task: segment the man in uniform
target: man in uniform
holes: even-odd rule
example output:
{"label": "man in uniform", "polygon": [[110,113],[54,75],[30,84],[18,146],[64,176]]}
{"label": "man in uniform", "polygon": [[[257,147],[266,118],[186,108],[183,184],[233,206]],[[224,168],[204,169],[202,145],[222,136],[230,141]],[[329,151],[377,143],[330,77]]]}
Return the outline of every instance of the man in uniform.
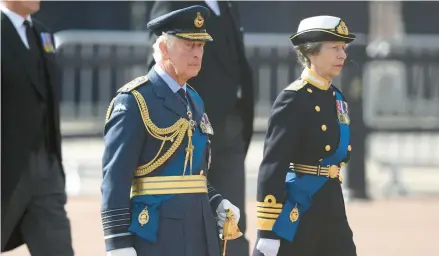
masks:
{"label": "man in uniform", "polygon": [[6,252],[26,243],[31,255],[38,256],[70,256],[74,254],[72,246],[70,224],[65,208],[67,197],[65,190],[65,177],[62,163],[58,92],[60,84],[56,62],[53,36],[44,25],[30,16],[40,10],[40,1],[10,1],[2,0],[0,4],[1,12],[1,88],[2,115],[1,134],[1,159],[1,251]]}
{"label": "man in uniform", "polygon": [[156,63],[147,75],[135,79],[118,90],[118,94],[111,103],[107,113],[104,138],[105,146],[103,161],[102,205],[102,221],[108,255],[115,256],[220,256],[218,227],[221,233],[226,217],[226,210],[231,209],[239,222],[239,209],[226,200],[210,186],[206,178],[210,163],[210,140],[213,130],[204,108],[203,100],[185,81],[197,75],[201,67],[204,43],[214,40],[205,30],[205,23],[210,14],[207,8],[200,6],[190,6],[161,16],[149,22],[147,26],[158,37],[154,46],[154,56]]}
{"label": "man in uniform", "polygon": [[[241,221],[238,226],[242,232],[246,233],[245,194],[246,189],[245,180],[245,159],[253,132],[254,106],[254,86],[251,69],[246,57],[243,37],[244,33],[240,20],[238,2],[230,1],[204,0],[195,3],[208,8],[212,13],[206,28],[215,40],[207,45],[204,50],[203,61],[203,66],[197,76],[190,79],[189,82],[206,102],[205,108],[209,115],[209,119],[215,129],[215,133],[212,137],[212,163],[208,178],[212,185],[224,196],[234,203],[241,211]],[[155,1],[150,11],[151,19],[175,10],[193,5],[195,1]],[[243,235],[227,245],[227,255],[234,256],[249,255],[249,243]],[[152,46],[155,40],[155,35],[150,31],[148,44]],[[154,61],[151,55],[147,61],[149,65],[153,65]]]}
{"label": "man in uniform", "polygon": [[347,163],[351,151],[348,106],[340,90],[331,84],[331,80],[340,73],[346,57],[345,46],[356,38],[350,34],[344,21],[338,17],[328,16],[318,16],[302,20],[296,33],[290,37],[300,61],[304,67],[301,77],[281,92],[273,106],[266,137],[263,157],[258,176],[257,201],[257,217],[258,241],[253,256],[289,256],[293,255],[306,256],[356,256],[356,251],[352,233],[347,220],[341,186],[340,168]]}

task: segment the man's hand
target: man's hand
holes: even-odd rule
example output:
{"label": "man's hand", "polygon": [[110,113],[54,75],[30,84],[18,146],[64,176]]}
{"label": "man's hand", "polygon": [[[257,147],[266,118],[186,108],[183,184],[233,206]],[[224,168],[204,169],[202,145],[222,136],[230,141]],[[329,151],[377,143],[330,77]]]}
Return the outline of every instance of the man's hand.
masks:
{"label": "man's hand", "polygon": [[221,228],[220,231],[221,235],[223,231],[223,227],[226,220],[226,210],[229,209],[233,212],[236,218],[236,222],[238,223],[240,218],[240,212],[239,208],[238,208],[231,203],[230,202],[229,200],[225,199],[221,201],[216,210],[216,212],[218,216],[218,220],[217,225]]}
{"label": "man's hand", "polygon": [[125,248],[112,250],[107,252],[107,256],[137,256],[137,254],[134,248],[130,247],[129,248]]}
{"label": "man's hand", "polygon": [[270,239],[260,238],[256,247],[257,251],[258,250],[266,256],[277,256],[280,245],[280,240],[274,239]]}

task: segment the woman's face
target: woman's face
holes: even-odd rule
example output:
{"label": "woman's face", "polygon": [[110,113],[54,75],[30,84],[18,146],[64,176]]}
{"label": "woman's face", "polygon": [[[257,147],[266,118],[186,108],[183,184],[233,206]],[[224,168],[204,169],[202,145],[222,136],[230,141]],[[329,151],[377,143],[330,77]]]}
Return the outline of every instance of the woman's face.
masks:
{"label": "woman's face", "polygon": [[346,43],[344,42],[330,41],[332,42],[323,42],[320,51],[316,54],[310,57],[311,63],[320,76],[331,79],[334,77],[339,75],[343,66],[345,60],[347,56],[345,51]]}

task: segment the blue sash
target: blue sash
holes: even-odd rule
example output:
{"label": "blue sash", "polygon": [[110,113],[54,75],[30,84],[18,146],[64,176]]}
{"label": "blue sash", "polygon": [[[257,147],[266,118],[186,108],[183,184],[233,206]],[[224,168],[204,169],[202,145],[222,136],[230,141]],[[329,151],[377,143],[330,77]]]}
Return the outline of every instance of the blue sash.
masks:
{"label": "blue sash", "polygon": [[[166,195],[150,195],[136,196],[132,198],[131,219],[131,224],[129,228],[130,232],[145,240],[153,243],[157,241],[157,232],[159,223],[160,209],[160,205],[174,196],[173,194],[168,194]],[[197,126],[193,134],[192,141],[194,147],[193,156],[193,174],[199,174],[198,171],[203,167],[199,166],[205,161],[205,150],[208,140],[207,136],[201,132],[199,127]],[[182,175],[186,153],[186,146],[183,142],[174,154],[162,168],[161,172],[161,176],[178,176]],[[143,226],[139,223],[138,218],[139,214],[146,208],[147,207],[149,218],[148,222]],[[196,101],[196,104],[202,104],[202,100],[198,97],[194,97]],[[185,173],[188,176],[190,173],[189,163]]]}
{"label": "blue sash", "polygon": [[[311,206],[312,197],[319,189],[325,185],[329,178],[324,176],[306,175],[299,177],[293,172],[288,172],[286,176],[286,181],[287,199],[279,216],[275,222],[272,231],[282,238],[291,242],[293,241],[295,235],[302,216]],[[338,148],[336,150],[332,155],[323,159],[321,163],[321,166],[337,165],[346,158],[350,137],[350,129],[349,125],[341,123],[338,118],[338,123],[340,127],[340,136]],[[299,218],[295,221],[290,220],[290,214],[296,206],[299,212]],[[336,90],[336,100],[342,102],[343,100],[341,93]]]}

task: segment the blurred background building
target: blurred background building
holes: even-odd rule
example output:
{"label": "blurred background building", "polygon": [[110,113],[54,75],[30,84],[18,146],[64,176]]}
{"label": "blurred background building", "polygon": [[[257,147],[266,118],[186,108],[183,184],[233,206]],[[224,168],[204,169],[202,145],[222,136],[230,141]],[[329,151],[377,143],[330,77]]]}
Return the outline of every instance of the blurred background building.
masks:
{"label": "blurred background building", "polygon": [[[346,172],[350,195],[355,198],[366,198],[380,194],[431,193],[430,189],[438,190],[439,174],[428,171],[438,167],[439,151],[439,86],[434,74],[438,74],[439,40],[439,27],[431,24],[439,24],[439,2],[356,2],[304,2],[243,1],[239,3],[247,51],[257,84],[257,113],[255,121],[256,139],[262,139],[265,131],[269,109],[278,92],[297,77],[300,71],[288,37],[304,17],[326,14],[343,17],[359,38],[349,47],[349,61],[340,78],[334,83],[348,93],[354,132],[352,142],[355,152]],[[92,1],[78,2],[61,1],[57,2],[43,2],[41,10],[36,16],[56,33],[59,59],[63,70],[62,99],[63,132],[66,137],[101,136],[104,113],[117,88],[134,77],[146,73],[145,60],[151,49],[145,43],[145,28],[153,2],[135,1],[116,1],[110,2]],[[98,174],[98,163],[72,160],[70,164],[93,170]],[[248,159],[250,165],[257,169],[258,161]],[[427,177],[421,182],[421,177]]]}
{"label": "blurred background building", "polygon": [[[247,196],[249,201],[255,200],[257,170],[262,156],[262,147],[270,107],[279,91],[297,78],[301,71],[288,38],[296,29],[301,19],[316,15],[332,15],[342,17],[358,38],[348,49],[348,62],[339,78],[333,83],[344,91],[350,103],[350,113],[353,130],[352,137],[353,152],[351,160],[344,171],[346,178],[344,184],[350,199],[362,199],[381,200],[385,198],[421,196],[439,196],[439,41],[439,2],[382,2],[282,1],[243,1],[239,3],[245,38],[246,50],[252,66],[256,83],[256,102],[255,135],[246,160],[247,172]],[[102,135],[105,113],[110,101],[116,94],[117,89],[135,77],[146,73],[146,56],[152,51],[146,44],[145,26],[149,18],[149,12],[153,2],[51,1],[42,3],[41,11],[34,15],[55,32],[58,58],[62,69],[61,111],[64,155],[70,195],[99,195],[101,171]],[[393,254],[372,254],[377,255],[397,255]]]}

